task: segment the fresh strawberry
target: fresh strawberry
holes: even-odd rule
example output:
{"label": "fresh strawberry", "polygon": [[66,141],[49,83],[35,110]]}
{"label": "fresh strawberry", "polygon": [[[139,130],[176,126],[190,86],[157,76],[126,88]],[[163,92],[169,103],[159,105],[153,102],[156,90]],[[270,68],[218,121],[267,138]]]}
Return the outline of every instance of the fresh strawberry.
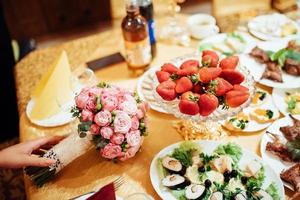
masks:
{"label": "fresh strawberry", "polygon": [[218,60],[219,60],[219,57],[216,52],[215,52],[211,50],[205,50],[203,51],[202,52],[202,57],[207,56],[205,55],[209,55],[213,57]]}
{"label": "fresh strawberry", "polygon": [[163,99],[167,101],[171,101],[175,99],[177,95],[175,90],[176,84],[176,83],[170,80],[163,82],[158,85],[156,89],[156,91]]}
{"label": "fresh strawberry", "polygon": [[209,91],[214,93],[217,96],[221,96],[225,94],[227,92],[233,88],[233,86],[228,82],[222,78],[217,77],[217,78],[210,82],[209,85]]}
{"label": "fresh strawberry", "polygon": [[199,82],[198,84],[194,85],[192,89],[193,92],[198,94],[202,94],[203,93],[203,89],[201,85],[200,84]]}
{"label": "fresh strawberry", "polygon": [[170,63],[165,63],[161,68],[161,70],[167,72],[171,74],[176,73],[178,70],[178,68],[174,65]]}
{"label": "fresh strawberry", "polygon": [[239,61],[239,57],[237,56],[230,56],[228,57],[227,57],[223,59],[220,61],[220,65],[219,65],[223,70],[226,69],[234,70],[236,67]]}
{"label": "fresh strawberry", "polygon": [[163,71],[156,71],[156,76],[159,82],[161,83],[165,81],[169,80],[170,76],[171,75],[167,72]]}
{"label": "fresh strawberry", "polygon": [[196,60],[187,60],[181,64],[180,69],[184,69],[192,67],[196,67],[196,69],[199,65],[199,62]]}
{"label": "fresh strawberry", "polygon": [[200,62],[202,62],[202,66],[207,67],[217,67],[218,63],[218,59],[217,59],[214,57],[210,55],[206,55],[202,57],[202,61]]}
{"label": "fresh strawberry", "polygon": [[199,102],[200,115],[204,116],[208,116],[210,114],[217,108],[219,104],[218,99],[217,97],[211,94],[207,93],[206,94],[202,94],[200,97]]}
{"label": "fresh strawberry", "polygon": [[175,91],[178,93],[183,93],[189,91],[191,91],[193,87],[193,83],[192,82],[189,78],[185,77],[183,77],[179,79],[176,84]]}
{"label": "fresh strawberry", "polygon": [[222,72],[220,76],[221,77],[228,81],[229,82],[233,85],[235,84],[239,84],[243,82],[244,80],[244,75],[237,71],[236,71],[229,69],[226,69],[222,70]]}
{"label": "fresh strawberry", "polygon": [[182,94],[181,99],[179,103],[179,108],[180,112],[186,114],[191,115],[195,115],[199,113],[199,107],[198,102],[200,95],[196,94],[193,93],[189,91]]}
{"label": "fresh strawberry", "polygon": [[238,84],[234,84],[236,85],[233,85],[233,90],[242,91],[247,92],[250,90],[246,87]]}
{"label": "fresh strawberry", "polygon": [[232,107],[234,108],[239,106],[248,100],[249,96],[249,93],[244,91],[232,90],[228,92],[227,92],[225,96],[225,100],[226,104],[230,107]]}
{"label": "fresh strawberry", "polygon": [[177,72],[177,75],[182,76],[186,76],[198,73],[198,67],[195,66],[191,66],[183,69],[179,69]]}
{"label": "fresh strawberry", "polygon": [[200,81],[204,83],[208,83],[212,80],[216,78],[220,75],[222,71],[221,68],[210,68],[204,67],[199,70],[199,77]]}

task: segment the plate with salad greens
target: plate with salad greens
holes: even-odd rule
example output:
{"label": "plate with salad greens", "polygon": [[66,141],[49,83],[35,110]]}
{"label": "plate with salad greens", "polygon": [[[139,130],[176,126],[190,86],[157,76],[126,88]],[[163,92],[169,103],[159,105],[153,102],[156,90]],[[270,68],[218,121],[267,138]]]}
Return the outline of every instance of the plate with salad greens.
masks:
{"label": "plate with salad greens", "polygon": [[280,112],[286,116],[290,114],[297,115],[299,115],[300,113],[300,88],[290,89],[284,89],[274,88],[272,94],[273,100],[276,106],[279,110]]}
{"label": "plate with salad greens", "polygon": [[255,48],[253,48],[249,54],[245,54],[240,56],[240,63],[248,68],[250,72],[253,76],[256,81],[264,85],[275,88],[298,88],[300,85],[300,40],[281,39],[281,40],[262,42],[258,42]]}
{"label": "plate with salad greens", "polygon": [[244,53],[249,53],[254,46],[255,48],[256,41],[249,35],[245,33],[237,32],[233,32],[231,33],[223,33],[212,36],[205,39],[200,42],[198,48],[200,53],[201,52],[208,49],[216,51],[217,52],[221,55],[227,56]]}
{"label": "plate with salad greens", "polygon": [[167,147],[160,151],[153,159],[150,168],[150,176],[153,187],[161,198],[165,200],[188,200],[192,199],[215,200],[231,199],[238,200],[284,200],[284,189],[281,180],[271,168],[263,163],[260,157],[250,151],[243,149],[238,145],[234,143],[222,143],[215,141],[200,141],[187,141],[174,144]]}

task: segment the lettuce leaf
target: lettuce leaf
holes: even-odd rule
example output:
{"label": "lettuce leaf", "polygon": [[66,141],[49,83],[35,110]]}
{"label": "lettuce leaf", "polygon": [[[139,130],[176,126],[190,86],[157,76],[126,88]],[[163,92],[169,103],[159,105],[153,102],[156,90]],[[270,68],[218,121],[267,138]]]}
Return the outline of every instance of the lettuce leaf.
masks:
{"label": "lettuce leaf", "polygon": [[252,192],[258,191],[262,186],[265,179],[265,169],[263,166],[258,173],[257,175],[257,179],[256,177],[250,177],[248,180],[246,185],[247,191]]}
{"label": "lettuce leaf", "polygon": [[187,141],[180,144],[179,148],[174,149],[174,151],[171,156],[175,158],[181,162],[183,166],[187,167],[192,166],[193,162],[192,159],[192,155],[193,157],[194,152],[200,153],[201,149],[199,145],[195,143],[190,141]]}
{"label": "lettuce leaf", "polygon": [[172,190],[171,192],[174,197],[179,200],[187,200],[187,198],[185,196],[185,189],[181,190]]}
{"label": "lettuce leaf", "polygon": [[162,179],[168,175],[168,174],[167,170],[163,167],[162,162],[162,158],[159,158],[157,161],[157,169],[159,178]]}
{"label": "lettuce leaf", "polygon": [[272,196],[273,200],[280,200],[280,196],[279,196],[277,187],[276,187],[275,183],[271,183],[265,191],[271,196]]}
{"label": "lettuce leaf", "polygon": [[238,163],[240,159],[242,156],[242,150],[240,146],[234,143],[230,143],[232,142],[229,143],[225,145],[220,145],[215,149],[214,153],[220,155],[228,155],[232,158],[235,163]]}

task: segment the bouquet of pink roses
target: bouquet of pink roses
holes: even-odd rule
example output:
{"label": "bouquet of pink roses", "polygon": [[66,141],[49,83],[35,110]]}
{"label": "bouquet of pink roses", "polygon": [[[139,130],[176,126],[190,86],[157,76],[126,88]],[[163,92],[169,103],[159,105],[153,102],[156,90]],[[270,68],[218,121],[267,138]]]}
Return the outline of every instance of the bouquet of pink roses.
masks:
{"label": "bouquet of pink roses", "polygon": [[129,91],[113,86],[109,86],[105,84],[100,84],[97,86],[83,89],[75,99],[76,107],[72,109],[73,115],[74,116],[79,118],[80,122],[78,126],[78,132],[81,138],[90,133],[93,137],[93,142],[98,150],[100,150],[100,155],[105,158],[110,159],[117,159],[123,161],[134,156],[141,146],[146,132],[146,120],[145,115],[148,108],[147,104],[141,101],[137,95]]}
{"label": "bouquet of pink roses", "polygon": [[[78,118],[79,122],[77,130],[78,134],[72,134],[41,156],[56,160],[56,162],[48,167],[27,167],[25,170],[32,180],[37,186],[41,186],[48,181],[63,168],[75,159],[84,153],[94,144],[96,148],[100,152],[100,156],[104,158],[124,161],[134,156],[139,150],[143,142],[144,137],[147,133],[146,128],[147,121],[146,116],[146,112],[148,109],[148,104],[141,101],[136,94],[128,90],[113,86],[108,85],[105,83],[101,83],[96,86],[84,88],[75,98],[75,105],[71,111],[74,117]],[[72,151],[67,150],[72,146]]]}

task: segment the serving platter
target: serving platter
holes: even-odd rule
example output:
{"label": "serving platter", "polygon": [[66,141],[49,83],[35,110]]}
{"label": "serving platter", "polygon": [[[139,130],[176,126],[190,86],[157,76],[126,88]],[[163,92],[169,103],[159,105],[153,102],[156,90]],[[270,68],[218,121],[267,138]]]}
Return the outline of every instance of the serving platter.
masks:
{"label": "serving platter", "polygon": [[[272,142],[273,141],[269,134],[265,133],[268,131],[272,133],[277,134],[280,136],[283,136],[282,132],[278,129],[283,126],[293,125],[293,121],[290,117],[286,116],[285,118],[282,118],[274,122],[266,131],[263,135],[261,140],[260,149],[263,161],[271,167],[272,169],[277,175],[279,177],[281,172],[291,167],[294,163],[282,161],[281,159],[274,155],[269,152],[266,151],[266,146],[268,142]],[[293,187],[289,184],[284,182],[284,185],[289,188],[293,190]],[[300,119],[300,115],[294,115],[295,119]]]}
{"label": "serving platter", "polygon": [[[161,158],[169,154],[176,148],[180,146],[181,142],[179,142],[166,147],[159,152],[153,159],[151,163],[150,170],[150,177],[152,185],[157,193],[162,199],[167,200],[176,200],[176,198],[171,194],[170,190],[162,186],[158,168],[157,167],[159,158]],[[282,182],[278,176],[272,168],[268,165],[262,164],[265,168],[265,180],[262,187],[264,188],[273,182],[276,186],[281,199],[284,199],[284,190]],[[264,163],[262,159],[251,151],[245,149],[241,149],[243,154],[239,163],[239,167],[244,167],[248,163],[253,160],[257,160],[261,163]],[[211,154],[218,146],[223,143],[220,142],[207,140],[208,141],[199,140],[194,142],[201,146],[200,147],[204,153]]]}
{"label": "serving platter", "polygon": [[[258,62],[248,54],[243,54],[241,55],[240,56],[240,64],[246,67],[250,72],[256,81],[264,85],[275,88],[298,88],[300,84],[300,76],[294,76],[290,75],[283,71],[282,72],[282,76],[283,82],[278,82],[271,80],[263,78],[261,78],[266,66],[265,65]],[[283,40],[272,41],[262,42],[258,42],[257,45],[260,48],[266,51],[271,51],[275,52],[281,49],[286,47],[290,39],[281,39]]]}

